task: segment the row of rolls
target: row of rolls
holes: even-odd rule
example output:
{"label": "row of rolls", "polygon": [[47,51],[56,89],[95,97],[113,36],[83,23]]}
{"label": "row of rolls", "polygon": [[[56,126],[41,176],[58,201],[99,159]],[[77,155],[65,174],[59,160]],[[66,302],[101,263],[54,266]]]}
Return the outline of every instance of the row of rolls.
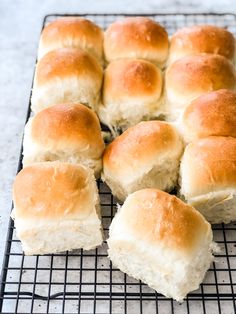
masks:
{"label": "row of rolls", "polygon": [[143,120],[158,119],[173,121],[179,118],[181,113],[192,100],[203,94],[214,90],[223,89],[235,90],[236,75],[234,67],[235,48],[234,37],[229,31],[213,26],[196,26],[184,28],[176,32],[171,38],[170,43],[167,32],[161,25],[150,19],[142,17],[136,18],[127,18],[110,25],[103,35],[103,31],[90,21],[70,18],[53,22],[44,29],[40,40],[38,56],[39,60],[36,69],[32,101],[32,111],[37,112],[44,108],[58,103],[71,102],[81,102],[96,111],[101,122],[107,125],[116,134],[117,129],[123,130]]}
{"label": "row of rolls", "polygon": [[[110,258],[121,270],[145,282],[157,291],[181,301],[187,293],[198,287],[211,263],[216,246],[213,241],[210,223],[227,223],[236,220],[236,95],[235,40],[233,35],[225,29],[208,25],[185,27],[169,37],[165,28],[153,20],[146,17],[131,17],[112,23],[105,32],[91,21],[82,18],[68,17],[53,22],[45,27],[41,35],[31,101],[31,108],[35,115],[26,123],[23,145],[23,170],[17,175],[13,189],[14,209],[12,214],[25,254],[43,254],[79,248],[90,249],[100,245],[103,240],[99,199],[95,178],[101,178],[107,184],[118,201],[125,202],[112,221],[108,242]],[[107,126],[111,134],[102,131],[100,123]],[[181,199],[167,193],[175,190]]]}

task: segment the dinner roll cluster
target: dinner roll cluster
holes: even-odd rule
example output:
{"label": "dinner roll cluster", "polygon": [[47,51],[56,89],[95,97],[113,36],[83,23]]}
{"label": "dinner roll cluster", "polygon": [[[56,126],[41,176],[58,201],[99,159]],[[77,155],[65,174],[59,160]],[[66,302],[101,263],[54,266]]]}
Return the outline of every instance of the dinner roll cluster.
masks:
{"label": "dinner roll cluster", "polygon": [[41,35],[33,87],[31,103],[31,108],[35,115],[26,123],[23,144],[23,168],[16,177],[13,188],[14,209],[11,216],[15,221],[17,234],[21,241],[23,250],[27,255],[52,253],[81,248],[89,250],[101,245],[103,241],[103,235],[99,196],[95,176],[99,179],[102,168],[102,156],[105,146],[98,117],[95,111],[100,103],[103,74],[103,31],[91,21],[82,18],[70,17],[57,20],[46,26]]}
{"label": "dinner roll cluster", "polygon": [[[23,168],[17,176],[13,188],[14,209],[12,215],[25,254],[45,254],[81,248],[88,250],[103,244],[103,235],[99,197],[95,178],[104,180],[118,201],[124,202],[112,221],[107,242],[109,257],[116,266],[128,274],[144,282],[166,296],[182,301],[188,292],[198,288],[213,258],[213,254],[216,249],[210,223],[227,223],[236,219],[236,98],[235,43],[233,35],[229,31],[210,25],[192,26],[179,30],[170,38],[163,26],[148,17],[128,17],[114,22],[104,31],[92,22],[83,18],[69,17],[54,21],[45,27],[41,35],[31,101],[31,108],[34,114],[26,124],[23,145]],[[102,133],[100,122],[107,127],[102,129],[107,132]],[[109,139],[106,147],[103,137]],[[179,198],[167,192],[178,194]]]}
{"label": "dinner roll cluster", "polygon": [[236,92],[235,80],[236,76],[234,67],[235,61],[235,40],[232,34],[224,29],[208,25],[186,27],[176,32],[171,38],[165,89],[167,120],[175,121],[174,124],[182,135],[187,145],[181,162],[179,181],[179,192],[183,199],[202,213],[210,223],[228,223],[236,219],[236,206],[235,199],[236,181],[236,141],[235,137],[236,119]]}
{"label": "dinner roll cluster", "polygon": [[98,111],[99,116],[102,122],[108,126],[114,135],[118,134],[119,130],[123,131],[143,120],[148,120],[162,116],[162,102],[163,76],[161,70],[164,66],[168,55],[168,50],[169,46],[168,35],[165,29],[155,21],[145,17],[129,17],[111,24],[104,33],[104,53],[106,61],[108,65],[104,73],[104,78],[102,103]]}

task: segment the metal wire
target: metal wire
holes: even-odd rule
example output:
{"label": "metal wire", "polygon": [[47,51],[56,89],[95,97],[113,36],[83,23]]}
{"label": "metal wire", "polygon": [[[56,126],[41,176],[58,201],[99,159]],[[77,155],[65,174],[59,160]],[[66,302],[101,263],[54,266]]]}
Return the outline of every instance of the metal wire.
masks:
{"label": "metal wire", "polygon": [[[221,250],[199,289],[189,294],[184,303],[180,304],[157,293],[142,283],[135,280],[124,274],[114,267],[107,257],[107,247],[105,242],[101,247],[91,251],[80,250],[44,256],[24,256],[21,249],[20,242],[16,237],[13,223],[10,219],[1,279],[0,302],[0,312],[4,314],[21,313],[90,313],[133,313],[137,314],[166,313],[228,313],[236,313],[236,306],[235,302],[236,292],[236,224],[218,225],[213,226],[215,241],[219,243]],[[178,28],[188,25],[199,24],[212,24],[225,27],[236,35],[236,16],[231,14],[153,14],[150,16],[165,26],[171,35]],[[105,233],[107,238],[109,224],[116,210],[116,201],[111,194],[109,188],[102,182],[98,181]],[[85,16],[105,28],[113,21],[124,16],[124,14],[90,14]],[[54,14],[46,16],[43,22],[43,27],[50,21],[64,15]],[[22,166],[22,150],[21,148],[18,172]],[[30,105],[29,107],[26,122],[30,115]]]}

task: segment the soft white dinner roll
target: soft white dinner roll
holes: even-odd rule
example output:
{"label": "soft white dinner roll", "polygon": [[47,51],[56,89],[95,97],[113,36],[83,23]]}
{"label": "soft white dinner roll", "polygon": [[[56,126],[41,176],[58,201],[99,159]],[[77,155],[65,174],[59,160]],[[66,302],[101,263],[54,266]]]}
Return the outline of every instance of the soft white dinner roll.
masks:
{"label": "soft white dinner roll", "polygon": [[192,101],[192,102],[185,110],[178,124],[180,128],[182,134],[186,142],[190,142],[202,138],[210,136],[229,136],[236,137],[236,93],[232,91],[223,89],[216,91],[207,93],[203,95]]}
{"label": "soft white dinner roll", "polygon": [[214,223],[228,222],[236,220],[236,138],[230,137],[213,137],[215,136],[201,139],[189,144],[186,148],[181,162],[180,173],[180,182],[181,190],[180,192],[188,203],[193,206],[201,212],[209,222]]}
{"label": "soft white dinner roll", "polygon": [[168,120],[175,120],[191,101],[200,96],[208,92],[220,89],[224,89],[236,90],[236,73],[232,63],[223,56],[211,54],[198,54],[200,55],[195,55],[184,57],[170,65],[166,71],[165,80],[166,112]]}
{"label": "soft white dinner roll", "polygon": [[81,48],[86,51],[92,55],[103,65],[103,32],[101,28],[91,21],[84,18],[76,17],[64,17],[52,22],[46,26],[43,30],[40,38],[38,54],[38,59],[40,59],[46,54],[51,51],[55,50],[59,48]]}
{"label": "soft white dinner roll", "polygon": [[88,250],[102,244],[103,239],[100,215],[99,198],[96,183],[92,171],[88,168],[81,165],[77,165],[66,163],[57,162],[51,162],[39,163],[25,168],[17,175],[13,187],[13,193],[14,209],[11,215],[15,221],[15,225],[17,234],[22,243],[23,250],[26,255],[41,254],[46,254],[81,248]]}
{"label": "soft white dinner roll", "polygon": [[80,163],[91,168],[98,177],[102,168],[102,156],[105,145],[102,137],[99,120],[94,112],[85,106],[80,104],[70,104],[59,104],[43,110],[38,113],[26,123],[23,145],[23,165],[26,166],[38,162],[59,160],[63,162]]}
{"label": "soft white dinner roll", "polygon": [[182,140],[174,128],[166,122],[156,121],[149,121],[147,122],[141,122],[135,126],[128,129],[123,134],[119,136],[110,144],[106,147],[103,157],[103,169],[102,178],[111,189],[113,194],[120,200],[124,200],[128,194],[143,188],[149,188],[154,187],[162,190],[171,191],[175,186],[177,182],[179,163],[183,148]]}
{"label": "soft white dinner roll", "polygon": [[235,40],[233,34],[226,29],[211,25],[195,25],[186,27],[180,29],[171,37],[170,46],[169,58],[168,63],[171,63],[185,56],[190,55],[202,53],[206,53],[217,54],[221,55],[234,62],[235,56]]}
{"label": "soft white dinner roll", "polygon": [[160,70],[150,62],[139,59],[134,59],[132,60],[121,60],[115,61],[109,64],[104,73],[103,96],[103,105],[100,105],[98,112],[100,119],[104,124],[108,125],[111,130],[115,133],[119,127],[123,130],[130,126],[134,125],[143,120],[149,120],[159,115],[158,110],[161,104],[162,82],[162,75]]}
{"label": "soft white dinner roll", "polygon": [[58,103],[73,102],[80,102],[95,110],[98,102],[99,101],[103,75],[102,69],[94,57],[78,48],[61,48],[48,53],[39,61],[36,68],[31,103],[33,103],[31,107],[34,113]]}
{"label": "soft white dinner roll", "polygon": [[141,280],[159,293],[182,302],[187,293],[198,288],[203,279],[208,268],[213,258],[212,251],[217,247],[212,241],[213,236],[210,224],[204,218],[201,214],[192,207],[186,204],[176,197],[156,189],[143,189],[129,195],[124,204],[118,211],[111,224],[109,232],[108,246],[109,248],[108,253],[110,258],[114,265],[124,272],[133,277]]}
{"label": "soft white dinner roll", "polygon": [[106,60],[109,62],[120,59],[131,58],[139,58],[147,60],[156,64],[161,67],[164,65],[167,58],[169,45],[167,32],[163,26],[151,19],[146,17],[129,17],[112,23],[104,33],[104,52]]}

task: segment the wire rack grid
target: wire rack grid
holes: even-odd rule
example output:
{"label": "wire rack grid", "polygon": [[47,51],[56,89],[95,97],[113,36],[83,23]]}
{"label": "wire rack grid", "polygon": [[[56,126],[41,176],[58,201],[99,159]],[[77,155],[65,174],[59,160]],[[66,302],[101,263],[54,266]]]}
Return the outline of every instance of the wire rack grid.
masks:
{"label": "wire rack grid", "polygon": [[[128,313],[143,314],[189,313],[194,314],[206,313],[213,314],[220,313],[230,314],[236,313],[236,306],[235,302],[236,290],[236,224],[220,225],[213,226],[214,234],[214,239],[219,245],[221,249],[199,289],[189,294],[184,302],[180,304],[157,293],[144,284],[131,278],[114,267],[107,257],[107,246],[105,240],[102,246],[94,250],[88,251],[79,250],[57,254],[41,256],[25,256],[22,252],[21,245],[15,234],[14,223],[10,218],[3,266],[2,270],[0,292],[0,313],[4,314],[21,313],[64,313],[71,314],[76,313],[85,314],[98,313],[102,314],[111,313],[124,314]],[[151,17],[158,21],[166,27],[170,35],[178,28],[188,25],[199,24],[212,24],[225,27],[236,35],[236,16],[232,14],[152,14]],[[107,238],[109,225],[116,210],[116,201],[113,197],[108,187],[102,182],[98,181],[105,235]],[[98,24],[105,29],[110,23],[117,19],[125,16],[125,14],[90,14],[85,16]],[[43,27],[50,21],[64,15],[55,14],[46,16],[43,22]],[[21,149],[18,171],[22,168],[22,151]],[[29,105],[26,122],[31,114]]]}

